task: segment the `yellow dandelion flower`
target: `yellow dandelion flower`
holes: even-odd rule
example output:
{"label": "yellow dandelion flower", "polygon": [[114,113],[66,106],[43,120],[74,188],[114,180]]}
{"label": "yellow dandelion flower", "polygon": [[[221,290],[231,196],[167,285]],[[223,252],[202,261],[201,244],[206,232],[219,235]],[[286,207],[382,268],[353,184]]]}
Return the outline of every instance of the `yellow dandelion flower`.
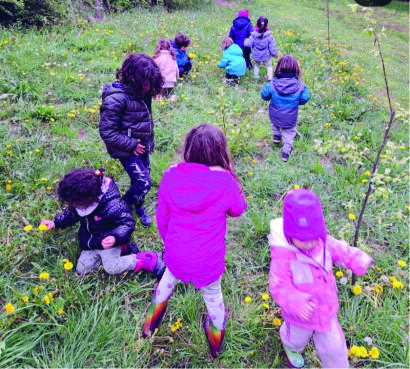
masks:
{"label": "yellow dandelion flower", "polygon": [[47,272],[43,272],[39,274],[39,278],[45,280],[47,280],[49,277],[51,275]]}
{"label": "yellow dandelion flower", "polygon": [[53,301],[54,295],[52,292],[50,292],[49,291],[48,296],[51,301]]}
{"label": "yellow dandelion flower", "polygon": [[41,181],[46,182],[48,181],[48,178],[47,177],[43,177],[42,176]]}
{"label": "yellow dandelion flower", "polygon": [[274,318],[273,321],[274,326],[278,327],[279,326],[281,325],[281,320],[278,318]]}
{"label": "yellow dandelion flower", "polygon": [[10,191],[12,187],[11,184],[6,184],[5,189],[7,190],[5,191]]}
{"label": "yellow dandelion flower", "polygon": [[370,355],[371,359],[378,359],[380,355],[379,351],[377,347],[372,347],[369,352],[369,357]]}
{"label": "yellow dandelion flower", "polygon": [[40,149],[36,148],[35,151],[36,153],[40,153]]}
{"label": "yellow dandelion flower", "polygon": [[390,276],[389,278],[392,283],[396,281],[396,278],[394,276]]}
{"label": "yellow dandelion flower", "polygon": [[57,312],[58,315],[62,315],[64,313],[63,309],[59,308]]}
{"label": "yellow dandelion flower", "polygon": [[62,261],[63,265],[64,264],[68,262],[70,261],[66,258],[63,258]]}
{"label": "yellow dandelion flower", "polygon": [[24,303],[28,302],[29,299],[28,296],[24,296],[23,295],[22,300]]}
{"label": "yellow dandelion flower", "polygon": [[8,302],[5,306],[5,310],[7,314],[8,314],[12,313],[15,309],[15,306],[13,304],[9,303]]}
{"label": "yellow dandelion flower", "polygon": [[43,297],[43,300],[46,305],[49,305],[50,303],[50,299],[47,295]]}
{"label": "yellow dandelion flower", "polygon": [[65,263],[64,264],[64,269],[67,270],[71,270],[73,267],[73,263],[69,261]]}
{"label": "yellow dandelion flower", "polygon": [[270,297],[269,294],[266,293],[262,295],[262,300],[266,301],[269,300]]}
{"label": "yellow dandelion flower", "polygon": [[246,303],[250,303],[252,300],[253,299],[249,296],[246,296],[244,300]]}
{"label": "yellow dandelion flower", "polygon": [[40,224],[38,228],[38,230],[42,231],[46,231],[47,229],[47,225],[45,224]]}
{"label": "yellow dandelion flower", "polygon": [[360,346],[359,349],[358,356],[362,358],[366,358],[368,356],[368,352],[366,348],[364,346]]}
{"label": "yellow dandelion flower", "polygon": [[36,287],[33,289],[33,293],[34,295],[38,295],[39,291],[39,289],[40,288]]}
{"label": "yellow dandelion flower", "polygon": [[339,271],[338,271],[337,270],[336,275],[338,278],[344,277],[342,276],[344,275],[343,272]]}
{"label": "yellow dandelion flower", "polygon": [[355,285],[352,290],[355,295],[357,295],[361,294],[362,290],[362,289],[359,285]]}
{"label": "yellow dandelion flower", "polygon": [[294,187],[294,189],[300,189],[300,186],[297,184],[295,184]]}
{"label": "yellow dandelion flower", "polygon": [[380,285],[376,284],[373,289],[374,289],[375,292],[379,295],[381,295],[383,292],[383,287]]}
{"label": "yellow dandelion flower", "polygon": [[405,261],[403,260],[398,260],[398,265],[402,267],[405,267],[407,265]]}
{"label": "yellow dandelion flower", "polygon": [[397,280],[395,280],[392,284],[393,289],[403,289],[404,287],[403,283]]}
{"label": "yellow dandelion flower", "polygon": [[349,350],[349,356],[357,356],[359,355],[359,351],[360,351],[359,347],[355,345],[353,345]]}
{"label": "yellow dandelion flower", "polygon": [[262,305],[265,309],[269,309],[269,304],[265,303],[262,304]]}
{"label": "yellow dandelion flower", "polygon": [[27,225],[23,228],[25,232],[29,232],[32,231],[32,225]]}
{"label": "yellow dandelion flower", "polygon": [[368,180],[366,179],[362,179],[362,181],[360,181],[364,184],[368,182]]}
{"label": "yellow dandelion flower", "polygon": [[348,214],[348,219],[353,221],[353,220],[357,219],[356,218],[355,214],[351,213]]}
{"label": "yellow dandelion flower", "polygon": [[366,171],[365,170],[364,175],[369,176],[371,175],[371,172],[370,171]]}

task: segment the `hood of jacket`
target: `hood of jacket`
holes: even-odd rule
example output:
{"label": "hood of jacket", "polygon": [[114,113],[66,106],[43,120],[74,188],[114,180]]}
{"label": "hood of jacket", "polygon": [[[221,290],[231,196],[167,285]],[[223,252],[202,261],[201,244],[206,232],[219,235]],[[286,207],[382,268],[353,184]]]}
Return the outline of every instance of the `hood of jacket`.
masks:
{"label": "hood of jacket", "polygon": [[281,95],[287,95],[292,94],[303,91],[304,87],[304,84],[300,80],[295,77],[287,78],[279,78],[275,77],[272,82],[273,88]]}
{"label": "hood of jacket", "polygon": [[[184,211],[195,212],[200,212],[212,205],[221,198],[226,190],[226,186],[222,185],[226,180],[227,172],[223,169],[218,167],[210,168],[204,165],[195,163],[189,163],[183,162],[171,168],[163,175],[174,176],[180,180],[172,180],[168,181],[168,193],[174,205],[178,208]],[[221,175],[215,175],[216,172]]]}
{"label": "hood of jacket", "polygon": [[233,44],[227,48],[224,52],[228,54],[229,55],[235,56],[239,56],[241,57],[243,56],[243,52],[241,48],[236,44]]}
{"label": "hood of jacket", "polygon": [[233,25],[236,29],[241,30],[248,26],[249,22],[250,24],[250,19],[246,17],[241,16],[234,19],[233,24]]}
{"label": "hood of jacket", "polygon": [[121,81],[116,81],[109,83],[105,84],[105,85],[102,92],[102,99],[104,99],[109,96],[113,94],[120,93],[129,95],[134,97],[137,98],[137,94],[135,92],[132,88],[128,86],[124,86]]}
{"label": "hood of jacket", "polygon": [[254,48],[258,50],[263,50],[267,48],[269,43],[269,37],[271,36],[271,32],[269,31],[267,31],[262,34],[259,33],[255,31],[254,30],[251,34],[254,40]]}

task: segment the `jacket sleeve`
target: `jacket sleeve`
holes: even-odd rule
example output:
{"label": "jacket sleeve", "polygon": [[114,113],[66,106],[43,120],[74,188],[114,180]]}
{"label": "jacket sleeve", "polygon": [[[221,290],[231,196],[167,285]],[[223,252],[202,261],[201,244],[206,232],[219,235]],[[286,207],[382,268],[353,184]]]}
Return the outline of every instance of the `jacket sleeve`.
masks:
{"label": "jacket sleeve", "polygon": [[301,95],[300,96],[299,105],[303,105],[307,103],[308,102],[310,98],[310,94],[306,86],[305,86],[303,91]]}
{"label": "jacket sleeve", "polygon": [[158,202],[156,212],[156,217],[158,230],[163,241],[165,241],[165,237],[167,232],[170,218],[170,211],[168,203],[164,192],[164,177],[160,184],[158,191]]}
{"label": "jacket sleeve", "polygon": [[248,27],[248,32],[246,37],[249,37],[251,33],[252,33],[254,29],[252,24],[250,21]]}
{"label": "jacket sleeve", "polygon": [[237,180],[233,180],[233,181],[230,192],[231,203],[229,208],[227,212],[229,216],[234,217],[238,217],[245,211],[247,204],[244,196],[240,189],[239,184],[235,181]]}
{"label": "jacket sleeve", "polygon": [[217,65],[219,68],[225,68],[229,63],[229,57],[228,57],[226,52],[224,52],[220,61]]}
{"label": "jacket sleeve", "polygon": [[326,241],[326,245],[330,250],[332,256],[332,260],[335,265],[344,267],[352,270],[353,273],[361,276],[365,274],[369,266],[373,259],[369,256],[363,251],[356,247],[352,247],[344,241],[336,239],[328,234]]}
{"label": "jacket sleeve", "polygon": [[270,82],[267,82],[263,87],[260,94],[262,99],[266,101],[269,101],[272,97],[272,92]]}
{"label": "jacket sleeve", "polygon": [[289,260],[282,258],[272,258],[270,263],[269,280],[269,289],[272,296],[276,303],[288,314],[296,318],[300,318],[300,315],[306,303],[311,299],[311,295],[308,294],[296,289],[292,283],[292,274],[290,268]]}
{"label": "jacket sleeve", "polygon": [[56,228],[60,228],[63,229],[73,225],[78,222],[80,218],[77,212],[74,207],[68,207],[61,213],[56,216],[54,220],[55,226]]}
{"label": "jacket sleeve", "polygon": [[244,40],[244,46],[247,47],[252,48],[253,46],[253,40],[252,36],[249,37]]}
{"label": "jacket sleeve", "polygon": [[126,151],[133,151],[137,145],[137,139],[130,137],[126,134],[120,132],[119,128],[121,123],[125,101],[115,95],[111,95],[104,99],[100,109],[100,117],[99,132],[101,137],[108,146],[117,148]]}
{"label": "jacket sleeve", "polygon": [[275,58],[279,57],[278,56],[278,53],[276,45],[276,43],[275,39],[273,35],[271,35],[271,38],[269,44],[269,51],[271,56]]}

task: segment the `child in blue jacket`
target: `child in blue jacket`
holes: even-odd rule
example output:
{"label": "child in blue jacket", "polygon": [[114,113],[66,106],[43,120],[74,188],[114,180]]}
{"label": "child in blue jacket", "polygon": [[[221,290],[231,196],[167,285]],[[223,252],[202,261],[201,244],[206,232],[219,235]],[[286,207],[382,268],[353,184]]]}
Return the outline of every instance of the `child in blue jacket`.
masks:
{"label": "child in blue jacket", "polygon": [[188,74],[192,67],[192,64],[186,50],[189,45],[191,41],[187,35],[181,34],[176,34],[174,41],[170,40],[171,45],[173,46],[179,71],[179,76],[182,77]]}
{"label": "child in blue jacket", "polygon": [[244,44],[245,39],[248,38],[253,31],[253,26],[251,21],[249,18],[249,13],[248,9],[243,9],[238,11],[237,18],[234,19],[232,26],[230,30],[229,36],[234,42],[236,44],[242,49],[244,58],[248,69],[254,69],[250,58],[251,50],[249,47],[245,47]]}
{"label": "child in blue jacket", "polygon": [[279,144],[283,139],[282,156],[282,160],[287,163],[293,146],[294,138],[296,134],[296,128],[298,113],[298,106],[306,104],[310,97],[308,89],[300,79],[301,72],[297,61],[292,55],[284,55],[279,60],[274,73],[274,77],[272,81],[265,84],[262,89],[261,96],[266,101],[271,100],[269,107],[269,114],[273,135],[273,144]]}
{"label": "child in blue jacket", "polygon": [[240,77],[245,75],[246,69],[246,63],[241,49],[236,43],[235,45],[233,41],[230,37],[226,37],[228,38],[223,39],[221,49],[223,50],[223,54],[221,59],[217,66],[220,68],[225,68],[226,70],[225,83],[229,85],[236,84],[239,82]]}

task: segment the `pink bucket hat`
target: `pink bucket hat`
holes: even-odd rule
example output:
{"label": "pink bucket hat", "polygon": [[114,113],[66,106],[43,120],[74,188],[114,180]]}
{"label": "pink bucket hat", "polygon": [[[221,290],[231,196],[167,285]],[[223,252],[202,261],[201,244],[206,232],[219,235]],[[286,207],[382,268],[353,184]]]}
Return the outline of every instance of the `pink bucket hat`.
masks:
{"label": "pink bucket hat", "polygon": [[243,9],[238,11],[238,15],[236,16],[241,17],[245,17],[249,18],[249,10],[247,9]]}
{"label": "pink bucket hat", "polygon": [[311,241],[320,238],[325,245],[326,241],[327,231],[320,200],[314,192],[306,189],[291,190],[285,197],[283,204],[283,229],[285,237],[290,244],[291,242],[290,238],[294,238],[303,241]]}

